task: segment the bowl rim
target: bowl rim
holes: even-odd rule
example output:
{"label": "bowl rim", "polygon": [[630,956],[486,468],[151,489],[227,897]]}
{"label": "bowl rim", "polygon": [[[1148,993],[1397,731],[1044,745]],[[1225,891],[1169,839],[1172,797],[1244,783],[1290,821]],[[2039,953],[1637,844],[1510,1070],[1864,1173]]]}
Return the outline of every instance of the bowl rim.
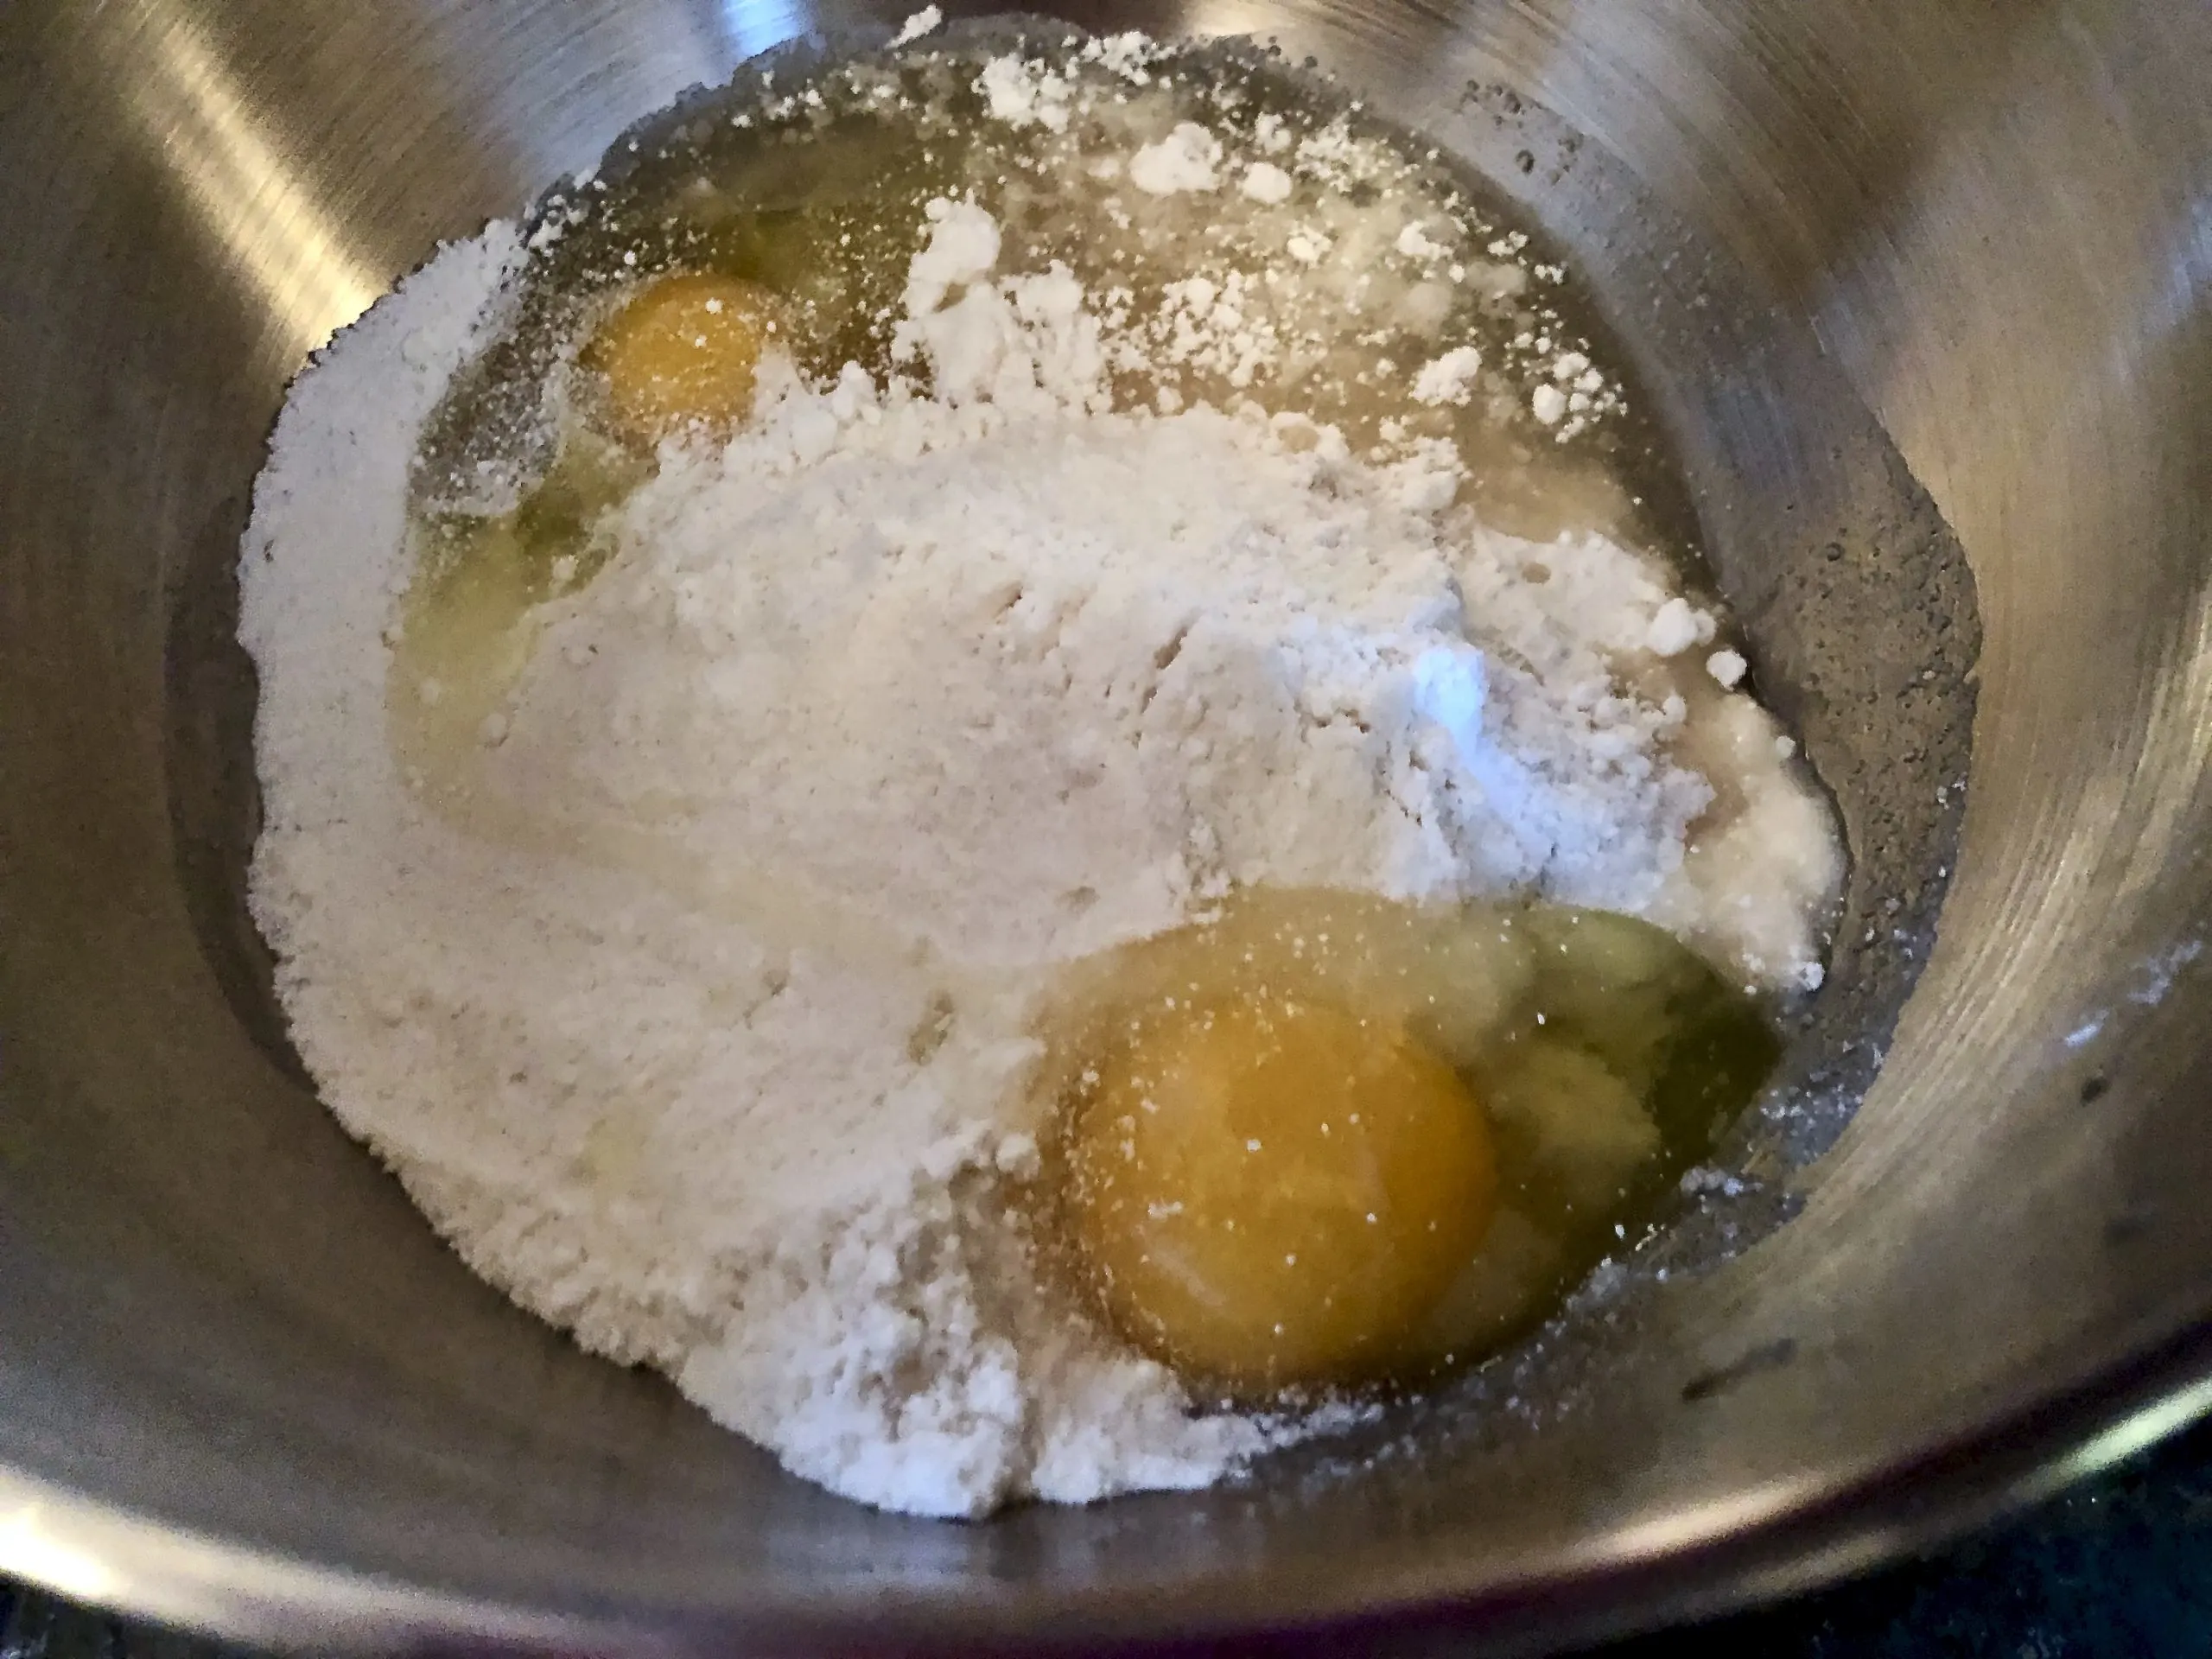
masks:
{"label": "bowl rim", "polygon": [[1057,1605],[882,1588],[842,1605],[798,1594],[750,1608],[524,1606],[297,1558],[78,1493],[20,1470],[0,1467],[0,1573],[64,1599],[225,1639],[354,1653],[499,1646],[546,1652],[739,1653],[895,1646],[905,1653],[1198,1639],[1262,1639],[1300,1630],[1359,1629],[1374,1651],[1443,1636],[1485,1641],[1487,1653],[1535,1652],[1734,1612],[1816,1590],[1948,1541],[2040,1501],[2212,1417],[2212,1323],[2191,1323],[2078,1383],[1859,1474],[1780,1484],[1678,1525],[1638,1528],[1570,1570],[1538,1580],[1480,1582],[1421,1566],[1401,1574],[1266,1575],[1225,1586],[1200,1580],[1134,1599],[1107,1591],[1065,1598]]}

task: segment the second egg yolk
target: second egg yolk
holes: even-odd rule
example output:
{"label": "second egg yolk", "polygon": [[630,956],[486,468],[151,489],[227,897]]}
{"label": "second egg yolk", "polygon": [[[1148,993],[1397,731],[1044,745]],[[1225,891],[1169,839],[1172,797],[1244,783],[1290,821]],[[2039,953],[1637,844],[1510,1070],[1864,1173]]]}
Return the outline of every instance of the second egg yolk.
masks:
{"label": "second egg yolk", "polygon": [[1080,1269],[1123,1338],[1196,1381],[1249,1399],[1292,1387],[1380,1378],[1407,1357],[1417,1327],[1481,1244],[1497,1208],[1497,1180],[1490,1135],[1480,1109],[1452,1069],[1391,1023],[1363,1020],[1336,1007],[1256,995],[1231,1001],[1147,1015],[1087,1072],[1065,1119],[1066,1195],[1070,1230]]}
{"label": "second egg yolk", "polygon": [[760,358],[774,332],[776,312],[772,294],[755,283],[713,273],[683,273],[657,278],[615,312],[591,340],[583,360],[604,377],[608,413],[621,435],[646,446],[693,427],[727,435],[752,412]]}

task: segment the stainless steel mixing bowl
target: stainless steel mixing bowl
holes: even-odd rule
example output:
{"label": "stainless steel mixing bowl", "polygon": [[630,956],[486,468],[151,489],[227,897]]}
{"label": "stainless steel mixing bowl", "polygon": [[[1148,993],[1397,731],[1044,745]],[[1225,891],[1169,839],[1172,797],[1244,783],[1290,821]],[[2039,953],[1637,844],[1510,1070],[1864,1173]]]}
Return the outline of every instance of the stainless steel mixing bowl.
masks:
{"label": "stainless steel mixing bowl", "polygon": [[[590,160],[626,123],[806,28],[890,21],[808,0],[14,0],[0,25],[0,1567],[79,1597],[263,1639],[397,1649],[483,1639],[607,1649],[1010,1642],[1365,1621],[1408,1642],[1533,1648],[1804,1585],[1891,1554],[2124,1452],[2212,1405],[2212,961],[2194,960],[2212,920],[2212,11],[2157,0],[1222,0],[1071,10],[1084,24],[1274,35],[1494,177],[1571,251],[1631,347],[1688,467],[1720,574],[1849,817],[1858,868],[1826,1023],[1801,1044],[1787,1096],[1731,1144],[1752,1191],[1688,1224],[1706,1262],[1802,1201],[1795,1221],[1723,1266],[1659,1282],[1640,1265],[1567,1336],[1347,1449],[1285,1459],[1237,1491],[939,1526],[873,1515],[791,1480],[649,1379],[585,1359],[472,1280],[319,1109],[285,1052],[235,895],[252,792],[238,771],[252,687],[227,639],[227,567],[281,388],[308,353],[432,248]],[[1820,1154],[1878,1059],[1880,1077],[1834,1149]],[[1948,880],[1934,954],[1896,1022]]]}

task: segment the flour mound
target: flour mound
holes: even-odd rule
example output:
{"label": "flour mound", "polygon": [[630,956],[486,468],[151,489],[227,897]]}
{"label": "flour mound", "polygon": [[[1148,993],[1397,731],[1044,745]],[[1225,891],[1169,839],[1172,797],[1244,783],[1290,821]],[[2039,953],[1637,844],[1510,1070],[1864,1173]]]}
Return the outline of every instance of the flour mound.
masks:
{"label": "flour mound", "polygon": [[[1824,819],[1780,769],[1770,720],[1700,672],[1675,690],[1632,689],[1675,592],[1658,566],[1592,535],[1538,545],[1491,531],[1453,503],[1460,472],[1448,444],[1363,461],[1329,427],[1249,411],[1117,412],[1106,369],[1123,352],[1065,269],[1001,275],[996,224],[972,202],[938,201],[912,267],[888,382],[852,366],[827,385],[766,365],[756,422],[726,446],[664,446],[658,473],[615,511],[613,557],[582,590],[556,601],[507,709],[487,727],[462,804],[426,804],[385,727],[391,634],[411,569],[405,512],[410,462],[439,389],[503,324],[521,251],[509,226],[444,252],[302,376],[281,421],[243,554],[243,638],[264,677],[257,745],[269,809],[251,885],[297,1044],[338,1116],[378,1151],[473,1267],[600,1353],[661,1367],[709,1412],[834,1491],[916,1514],[977,1515],[1023,1495],[1083,1502],[1126,1490],[1200,1486],[1316,1425],[1198,1411],[1169,1372],[1116,1344],[1041,1288],[1008,1210],[1036,1168],[1036,997],[1058,965],[1182,923],[1243,884],[1341,887],[1418,900],[1530,894],[1656,916],[1762,983],[1789,983],[1815,963],[1808,917],[1835,876]],[[1160,175],[1192,189],[1214,158],[1186,143]]]}

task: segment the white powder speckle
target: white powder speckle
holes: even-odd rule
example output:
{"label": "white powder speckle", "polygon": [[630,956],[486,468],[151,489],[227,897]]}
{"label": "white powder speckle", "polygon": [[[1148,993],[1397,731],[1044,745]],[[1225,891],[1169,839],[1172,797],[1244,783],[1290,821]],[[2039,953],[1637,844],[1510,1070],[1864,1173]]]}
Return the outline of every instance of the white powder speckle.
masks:
{"label": "white powder speckle", "polygon": [[909,16],[889,43],[894,49],[923,38],[939,29],[944,22],[944,15],[938,5],[931,4]]}
{"label": "white powder speckle", "polygon": [[1424,366],[1416,376],[1412,394],[1416,402],[1431,406],[1446,404],[1465,405],[1471,395],[1474,380],[1481,367],[1481,355],[1478,347],[1458,346]]}
{"label": "white powder speckle", "polygon": [[1159,196],[1211,191],[1218,187],[1223,147],[1220,140],[1205,128],[1191,121],[1178,124],[1165,138],[1138,149],[1127,168],[1131,182],[1147,194]]}
{"label": "white powder speckle", "polygon": [[1665,658],[1675,656],[1696,645],[1710,641],[1716,631],[1716,622],[1710,613],[1692,607],[1686,599],[1677,596],[1670,599],[1654,613],[1644,640],[1645,647],[1656,656]]}
{"label": "white powder speckle", "polygon": [[1430,261],[1443,257],[1450,250],[1432,239],[1420,223],[1416,221],[1405,224],[1394,243],[1395,251],[1407,257]]}
{"label": "white powder speckle", "polygon": [[1273,163],[1262,161],[1252,164],[1245,171],[1240,187],[1243,195],[1262,205],[1278,205],[1287,200],[1293,192],[1293,181],[1287,173]]}
{"label": "white powder speckle", "polygon": [[999,256],[1001,238],[996,219],[972,202],[957,202],[942,197],[932,200],[926,208],[932,229],[926,246],[911,263],[905,297],[909,316],[919,317],[937,311],[952,285],[968,283],[994,270]]}
{"label": "white powder speckle", "polygon": [[1155,41],[1140,32],[1131,31],[1117,35],[1092,37],[1082,48],[1083,60],[1097,64],[1135,86],[1149,85],[1152,78],[1148,67],[1159,58],[1160,48]]}
{"label": "white powder speckle", "polygon": [[1723,650],[1713,653],[1707,659],[1706,667],[1712,677],[1725,689],[1733,690],[1742,680],[1749,665],[1741,654],[1732,650]]}
{"label": "white powder speckle", "polygon": [[1039,126],[1055,133],[1066,130],[1070,118],[1069,102],[1072,90],[1067,79],[1039,62],[1026,61],[1016,56],[1007,54],[985,62],[976,87],[986,96],[990,118],[1014,127]]}
{"label": "white powder speckle", "polygon": [[1530,397],[1531,411],[1539,422],[1548,426],[1557,425],[1567,413],[1567,395],[1553,385],[1540,385],[1532,391]]}

